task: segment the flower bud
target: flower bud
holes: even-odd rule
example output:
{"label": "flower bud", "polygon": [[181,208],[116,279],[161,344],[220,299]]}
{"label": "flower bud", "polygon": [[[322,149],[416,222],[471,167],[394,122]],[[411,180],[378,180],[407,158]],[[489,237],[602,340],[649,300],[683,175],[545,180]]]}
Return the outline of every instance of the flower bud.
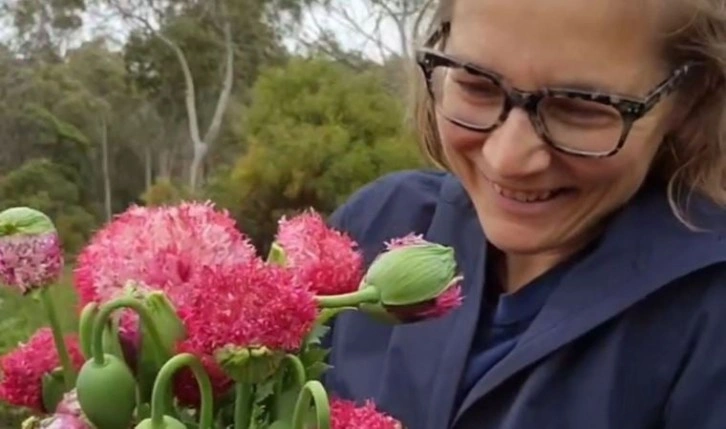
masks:
{"label": "flower bud", "polygon": [[0,282],[16,288],[23,293],[27,293],[35,288],[46,286],[57,281],[61,273],[63,265],[63,256],[57,232],[51,220],[43,213],[26,207],[10,208],[0,213]]}
{"label": "flower bud", "polygon": [[93,359],[87,361],[81,369],[77,381],[77,390],[78,400],[85,415],[94,426],[105,429],[126,429],[131,425],[136,399],[136,386],[134,377],[126,364],[114,355],[105,354],[102,364]]}
{"label": "flower bud", "polygon": [[361,310],[375,313],[381,311],[401,322],[412,322],[444,315],[461,304],[461,295],[460,284],[462,277],[456,275],[457,266],[453,248],[426,241],[416,236],[409,236],[389,243],[388,250],[378,256],[369,267],[361,285],[361,289],[374,288],[379,292],[379,302],[361,306]]}
{"label": "flower bud", "polygon": [[172,417],[168,416],[164,416],[161,425],[154,425],[151,418],[145,419],[135,426],[135,429],[187,429],[187,426],[178,420]]}
{"label": "flower bud", "polygon": [[154,321],[160,333],[162,334],[161,339],[164,342],[161,345],[165,353],[164,361],[173,354],[177,343],[186,337],[186,330],[184,325],[178,315],[174,306],[164,293],[159,291],[155,291],[145,294],[143,301],[144,305],[148,308],[149,314]]}

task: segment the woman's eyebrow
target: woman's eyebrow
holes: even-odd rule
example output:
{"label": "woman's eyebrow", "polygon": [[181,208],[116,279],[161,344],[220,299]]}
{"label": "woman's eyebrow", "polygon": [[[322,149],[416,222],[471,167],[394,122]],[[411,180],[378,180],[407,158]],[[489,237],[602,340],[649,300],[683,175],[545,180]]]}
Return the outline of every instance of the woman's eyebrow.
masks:
{"label": "woman's eyebrow", "polygon": [[[544,83],[538,86],[539,89],[569,90],[596,93],[618,95],[626,96],[621,89],[614,88],[610,85],[583,79],[582,78],[572,77]],[[457,52],[445,53],[447,55],[476,70],[498,77],[503,81],[515,87],[510,79],[506,75],[501,73],[494,67],[490,66],[479,60],[475,60],[471,57]]]}

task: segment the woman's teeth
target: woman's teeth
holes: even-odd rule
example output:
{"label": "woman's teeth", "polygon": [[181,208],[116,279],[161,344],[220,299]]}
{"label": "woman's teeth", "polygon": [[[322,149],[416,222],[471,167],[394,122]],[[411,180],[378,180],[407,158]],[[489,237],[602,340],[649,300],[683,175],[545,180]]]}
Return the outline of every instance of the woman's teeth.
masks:
{"label": "woman's teeth", "polygon": [[521,202],[529,203],[536,202],[541,202],[549,200],[557,196],[561,192],[558,190],[554,190],[531,192],[517,191],[504,188],[497,184],[493,184],[494,190],[501,195],[506,198]]}

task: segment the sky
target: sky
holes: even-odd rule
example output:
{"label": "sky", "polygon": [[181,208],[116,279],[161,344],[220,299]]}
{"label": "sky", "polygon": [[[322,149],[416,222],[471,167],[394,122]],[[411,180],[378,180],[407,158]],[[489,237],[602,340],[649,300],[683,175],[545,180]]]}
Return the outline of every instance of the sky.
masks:
{"label": "sky", "polygon": [[[351,30],[351,27],[321,7],[305,12],[301,30],[292,37],[288,37],[283,41],[287,47],[294,51],[301,48],[299,41],[300,37],[312,42],[319,31],[317,27],[321,25],[326,29],[333,32],[344,49],[363,52],[369,59],[381,61],[381,54],[379,48],[364,37],[359,31]],[[338,5],[342,5],[350,16],[354,18],[360,27],[370,34],[375,34],[387,48],[398,51],[400,43],[399,36],[392,22],[384,22],[377,33],[375,29],[375,24],[367,12],[367,0],[334,0]],[[84,27],[78,36],[73,41],[70,47],[76,46],[84,41],[92,38],[100,32],[113,38],[121,46],[128,33],[128,26],[118,18],[111,18],[111,14],[97,11],[92,14],[88,13],[84,16]],[[8,17],[0,17],[0,41],[12,39],[13,35],[13,30]]]}
{"label": "sky", "polygon": [[[314,40],[319,31],[317,27],[321,25],[327,30],[332,31],[345,49],[362,51],[367,57],[376,60],[380,60],[381,56],[378,48],[358,32],[353,30],[341,20],[336,18],[324,9],[319,7],[304,13],[301,31],[293,37],[287,37],[284,41],[285,45],[292,50],[297,50],[302,46],[297,38],[302,37],[309,41]],[[82,38],[87,40],[97,33],[100,26],[107,34],[111,34],[121,43],[128,33],[128,28],[121,20],[113,19],[96,14],[95,16],[86,15],[85,20],[89,25],[85,26]],[[367,13],[366,0],[335,0],[339,5],[343,5],[347,11],[363,29],[371,34],[376,32],[374,23]],[[388,48],[395,49],[400,44],[395,26],[389,22],[382,25],[377,35]]]}

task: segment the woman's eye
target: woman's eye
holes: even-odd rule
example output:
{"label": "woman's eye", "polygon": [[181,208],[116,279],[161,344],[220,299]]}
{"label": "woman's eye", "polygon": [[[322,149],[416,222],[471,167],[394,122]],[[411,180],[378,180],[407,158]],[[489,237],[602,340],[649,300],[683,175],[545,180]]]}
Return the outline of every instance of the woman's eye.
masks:
{"label": "woman's eye", "polygon": [[495,85],[490,82],[459,81],[457,81],[457,85],[464,91],[473,95],[489,97],[500,97],[502,93],[501,89]]}

